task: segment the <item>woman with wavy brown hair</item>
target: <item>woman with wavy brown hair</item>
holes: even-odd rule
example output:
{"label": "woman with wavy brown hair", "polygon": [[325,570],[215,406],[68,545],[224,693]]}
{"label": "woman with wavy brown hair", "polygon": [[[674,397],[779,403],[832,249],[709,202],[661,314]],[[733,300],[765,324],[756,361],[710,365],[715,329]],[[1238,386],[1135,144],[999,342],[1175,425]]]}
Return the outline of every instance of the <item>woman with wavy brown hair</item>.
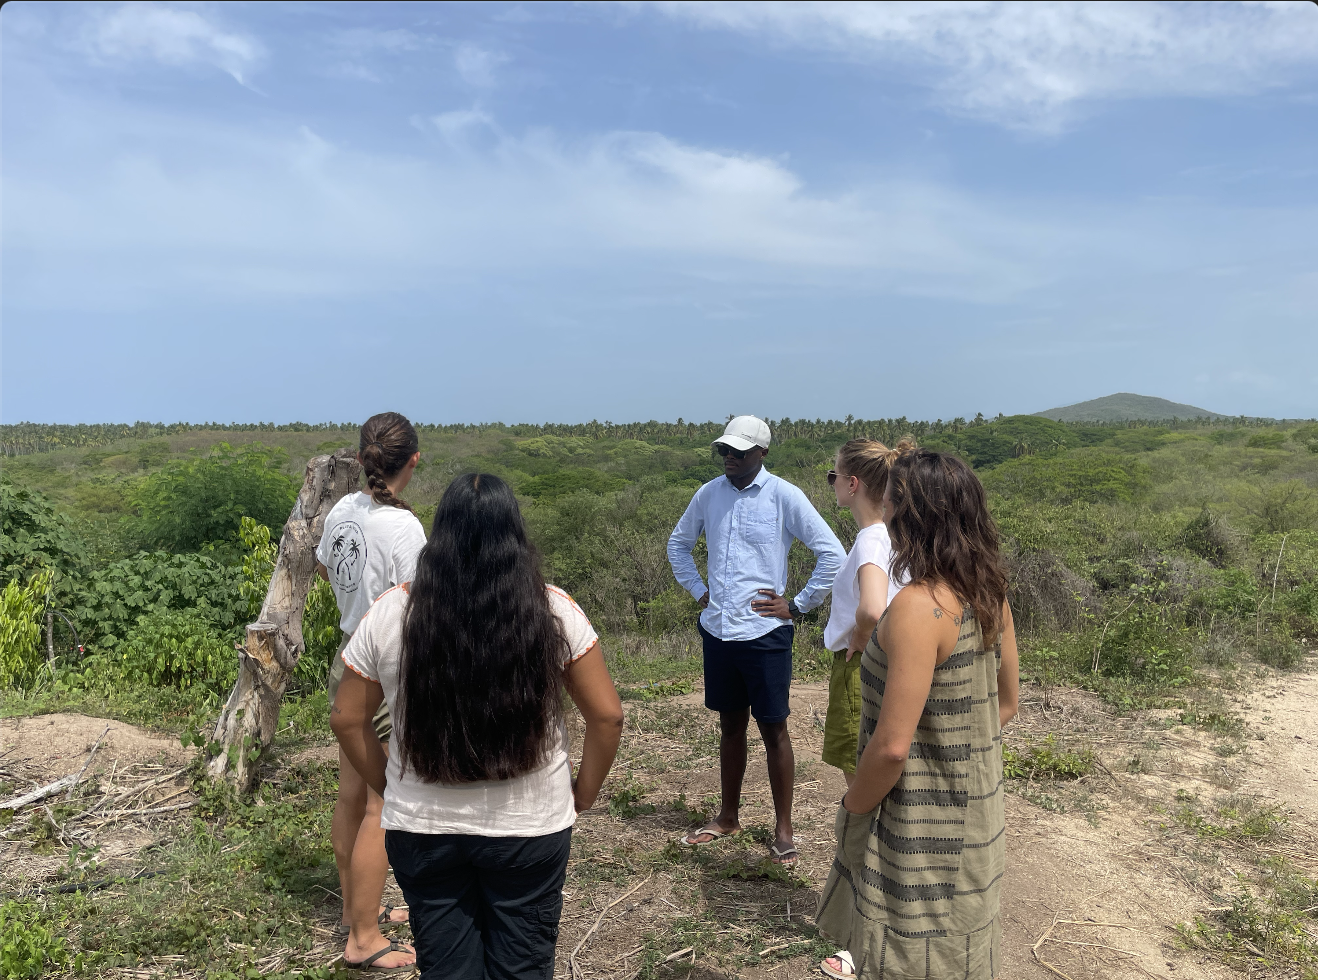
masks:
{"label": "woman with wavy brown hair", "polygon": [[1005,852],[1001,730],[1018,708],[1017,650],[1011,613],[1006,601],[1008,580],[982,485],[968,465],[953,455],[920,449],[900,455],[890,466],[884,513],[894,553],[891,575],[910,582],[892,599],[863,653],[860,670],[863,698],[858,767],[837,815],[838,848],[817,919],[820,928],[848,949],[851,970],[824,970],[834,976],[894,980],[935,977],[993,980],[1001,969],[999,899]]}

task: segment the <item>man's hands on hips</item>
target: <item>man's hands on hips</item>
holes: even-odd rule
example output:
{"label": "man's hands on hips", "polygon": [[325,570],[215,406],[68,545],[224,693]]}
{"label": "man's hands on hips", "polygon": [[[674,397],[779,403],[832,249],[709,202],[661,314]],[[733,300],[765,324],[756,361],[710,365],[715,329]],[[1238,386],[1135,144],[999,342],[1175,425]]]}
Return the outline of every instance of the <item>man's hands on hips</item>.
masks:
{"label": "man's hands on hips", "polygon": [[699,606],[703,609],[708,607],[710,595],[708,590],[699,601]]}
{"label": "man's hands on hips", "polygon": [[782,619],[795,619],[787,599],[768,589],[761,589],[757,591],[761,597],[752,601],[751,605],[753,610],[763,617],[770,617]]}

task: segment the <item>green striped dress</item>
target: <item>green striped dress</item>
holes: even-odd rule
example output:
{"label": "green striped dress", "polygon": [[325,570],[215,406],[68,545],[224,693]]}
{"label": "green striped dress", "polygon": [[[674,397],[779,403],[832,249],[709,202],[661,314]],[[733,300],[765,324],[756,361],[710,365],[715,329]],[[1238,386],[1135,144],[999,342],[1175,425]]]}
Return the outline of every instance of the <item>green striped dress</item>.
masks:
{"label": "green striped dress", "polygon": [[[986,651],[980,627],[968,606],[960,618],[960,634],[952,655],[938,667],[901,777],[886,798],[869,814],[853,815],[840,806],[836,825],[838,846],[817,916],[818,927],[850,951],[858,977],[868,980],[993,980],[1001,969],[999,895],[1005,860],[1002,741],[997,694],[1000,647]],[[884,694],[888,657],[877,642],[877,629],[860,662],[863,699],[859,753],[874,733]]]}

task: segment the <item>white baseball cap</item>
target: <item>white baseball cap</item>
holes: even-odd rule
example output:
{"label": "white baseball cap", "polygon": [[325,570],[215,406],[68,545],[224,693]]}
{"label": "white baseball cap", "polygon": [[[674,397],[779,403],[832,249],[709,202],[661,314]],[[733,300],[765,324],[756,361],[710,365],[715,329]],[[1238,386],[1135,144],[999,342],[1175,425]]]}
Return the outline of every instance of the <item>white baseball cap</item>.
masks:
{"label": "white baseball cap", "polygon": [[756,446],[767,449],[770,444],[771,435],[769,427],[765,422],[755,416],[743,415],[734,418],[728,422],[724,432],[713,444],[725,444],[739,451],[747,451]]}

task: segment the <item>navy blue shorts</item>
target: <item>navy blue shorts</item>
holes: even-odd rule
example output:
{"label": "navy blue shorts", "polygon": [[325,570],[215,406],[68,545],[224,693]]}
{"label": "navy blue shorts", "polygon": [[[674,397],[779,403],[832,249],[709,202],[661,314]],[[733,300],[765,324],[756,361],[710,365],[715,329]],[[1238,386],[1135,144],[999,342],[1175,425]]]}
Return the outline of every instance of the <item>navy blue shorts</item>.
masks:
{"label": "navy blue shorts", "polygon": [[698,621],[697,626],[703,641],[705,704],[708,709],[721,712],[742,711],[749,707],[756,721],[768,724],[784,721],[790,714],[789,695],[793,664],[792,659],[793,625],[783,625],[756,639],[745,641],[726,641],[712,636]]}

